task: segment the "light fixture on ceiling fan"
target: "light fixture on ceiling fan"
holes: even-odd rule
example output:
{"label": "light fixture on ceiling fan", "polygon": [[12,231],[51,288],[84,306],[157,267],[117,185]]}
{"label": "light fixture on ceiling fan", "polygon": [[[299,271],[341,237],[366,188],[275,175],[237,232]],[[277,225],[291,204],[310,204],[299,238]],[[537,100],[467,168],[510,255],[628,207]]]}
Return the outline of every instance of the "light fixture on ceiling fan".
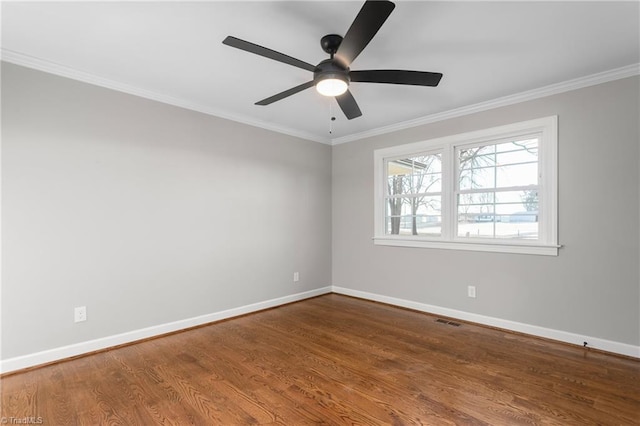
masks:
{"label": "light fixture on ceiling fan", "polygon": [[350,80],[348,67],[343,67],[341,63],[333,58],[343,40],[341,36],[334,34],[324,36],[321,40],[321,45],[324,51],[330,54],[330,58],[319,63],[314,70],[314,81],[316,86],[316,90],[322,95],[332,97],[339,96],[345,93],[348,89]]}
{"label": "light fixture on ceiling fan", "polygon": [[333,97],[341,95],[347,91],[348,87],[348,83],[342,79],[334,77],[330,78],[326,78],[319,80],[316,84],[316,88],[317,92],[324,96]]}

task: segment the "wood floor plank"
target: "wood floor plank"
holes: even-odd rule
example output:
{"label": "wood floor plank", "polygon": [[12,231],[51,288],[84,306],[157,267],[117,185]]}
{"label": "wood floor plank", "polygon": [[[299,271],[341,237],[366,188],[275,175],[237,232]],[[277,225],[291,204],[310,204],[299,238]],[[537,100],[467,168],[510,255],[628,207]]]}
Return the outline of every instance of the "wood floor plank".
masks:
{"label": "wood floor plank", "polygon": [[42,417],[43,424],[60,425],[299,425],[336,424],[393,425],[640,425],[640,361],[466,323],[452,325],[426,314],[338,295],[331,294],[182,332],[0,378],[0,418]]}

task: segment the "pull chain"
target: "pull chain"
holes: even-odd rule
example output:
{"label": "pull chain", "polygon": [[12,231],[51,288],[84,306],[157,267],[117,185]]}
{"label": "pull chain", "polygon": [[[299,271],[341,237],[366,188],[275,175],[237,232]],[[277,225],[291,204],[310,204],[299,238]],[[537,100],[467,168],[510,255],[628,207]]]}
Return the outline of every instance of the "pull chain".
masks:
{"label": "pull chain", "polygon": [[331,100],[329,100],[329,115],[330,119],[329,126],[329,134],[332,134],[332,126],[334,120],[335,122],[336,118],[337,117],[333,116],[332,109],[332,104],[333,104]]}

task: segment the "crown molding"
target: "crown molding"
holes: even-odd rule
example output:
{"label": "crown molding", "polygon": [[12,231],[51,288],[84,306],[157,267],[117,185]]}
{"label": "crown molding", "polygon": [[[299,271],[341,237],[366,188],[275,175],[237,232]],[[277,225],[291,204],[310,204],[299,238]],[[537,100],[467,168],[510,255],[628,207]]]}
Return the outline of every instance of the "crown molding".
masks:
{"label": "crown molding", "polygon": [[3,61],[75,80],[144,98],[194,111],[279,133],[325,144],[331,144],[331,139],[323,138],[313,134],[285,127],[239,115],[230,114],[223,111],[138,87],[124,83],[119,82],[90,73],[21,53],[6,49],[0,49],[0,59]]}
{"label": "crown molding", "polygon": [[430,115],[333,139],[318,136],[314,134],[276,125],[244,116],[232,114],[227,112],[116,81],[35,57],[6,49],[0,49],[0,59],[7,62],[121,92],[221,118],[303,139],[330,145],[336,145],[432,123],[549,96],[633,76],[640,75],[640,63],[630,65],[546,86],[539,88]]}
{"label": "crown molding", "polygon": [[331,144],[336,145],[402,130],[418,126],[463,116],[502,107],[549,96],[608,82],[633,76],[640,75],[640,63],[634,64],[591,75],[570,80],[515,94],[506,96],[483,102],[454,109],[370,130],[338,138],[332,139]]}

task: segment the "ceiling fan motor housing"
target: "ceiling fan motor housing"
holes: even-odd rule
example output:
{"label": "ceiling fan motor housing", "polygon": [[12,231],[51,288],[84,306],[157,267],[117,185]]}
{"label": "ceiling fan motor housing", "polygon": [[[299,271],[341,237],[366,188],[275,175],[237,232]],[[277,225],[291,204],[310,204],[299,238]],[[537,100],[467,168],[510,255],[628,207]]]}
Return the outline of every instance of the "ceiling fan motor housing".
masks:
{"label": "ceiling fan motor housing", "polygon": [[349,68],[341,65],[337,60],[333,59],[326,59],[317,65],[314,71],[314,82],[316,83],[322,80],[329,79],[338,79],[343,81],[348,84],[350,83],[349,72]]}

